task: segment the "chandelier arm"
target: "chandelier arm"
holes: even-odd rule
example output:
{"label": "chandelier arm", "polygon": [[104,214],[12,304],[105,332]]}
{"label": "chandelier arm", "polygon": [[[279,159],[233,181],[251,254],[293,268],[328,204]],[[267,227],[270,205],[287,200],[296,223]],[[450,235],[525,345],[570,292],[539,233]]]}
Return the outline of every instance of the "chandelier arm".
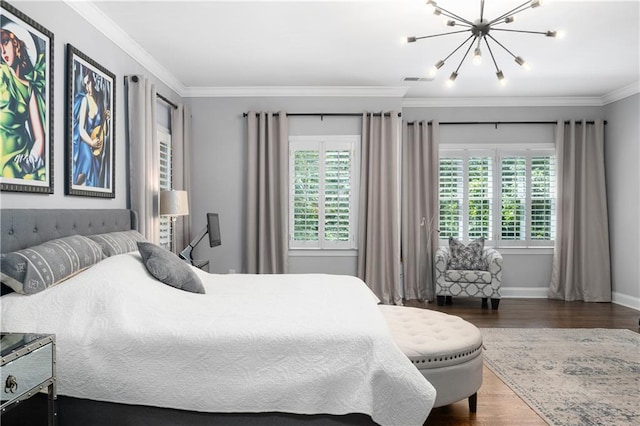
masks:
{"label": "chandelier arm", "polygon": [[484,17],[484,0],[480,0],[480,22],[482,22]]}
{"label": "chandelier arm", "polygon": [[508,49],[502,44],[489,34],[486,35],[489,37],[497,44],[501,47],[513,57],[514,59],[518,57],[515,55]]}
{"label": "chandelier arm", "polygon": [[[457,47],[444,59],[441,61],[445,62],[456,52],[473,37],[475,36],[471,35]],[[473,45],[473,40],[471,44],[470,46]],[[475,42],[475,39],[474,40]]]}
{"label": "chandelier arm", "polygon": [[492,30],[498,31],[513,32],[523,33],[538,34],[546,35],[547,33],[548,32],[539,31],[519,30],[513,29],[493,28],[492,26]]}
{"label": "chandelier arm", "polygon": [[[474,43],[477,36],[474,36],[474,40],[471,41],[468,48],[458,66],[455,71],[456,74],[458,74],[458,72],[469,53]],[[464,42],[468,41],[468,39]]]}
{"label": "chandelier arm", "polygon": [[463,22],[470,25],[474,24],[470,21],[458,15],[443,8],[438,5],[437,9],[441,11],[441,14]]}
{"label": "chandelier arm", "polygon": [[437,37],[446,35],[460,33],[466,32],[470,31],[468,30],[464,29],[466,30],[461,30],[449,32],[442,33],[431,35],[422,36],[418,37],[415,37],[416,41],[422,39]]}
{"label": "chandelier arm", "polygon": [[488,50],[493,62],[496,69],[496,73],[500,71],[496,61],[493,53],[488,42],[488,41],[485,36],[484,40]]}
{"label": "chandelier arm", "polygon": [[494,19],[489,22],[490,25],[505,18],[505,17],[514,15],[530,8],[530,1],[527,1],[522,4],[516,7]]}

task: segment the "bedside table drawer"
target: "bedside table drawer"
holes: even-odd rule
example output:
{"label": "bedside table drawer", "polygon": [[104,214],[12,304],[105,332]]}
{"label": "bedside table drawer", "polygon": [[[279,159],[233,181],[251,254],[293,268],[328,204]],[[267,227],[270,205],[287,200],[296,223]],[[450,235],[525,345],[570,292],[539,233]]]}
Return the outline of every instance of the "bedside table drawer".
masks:
{"label": "bedside table drawer", "polygon": [[38,391],[37,387],[53,377],[53,344],[49,343],[29,353],[3,365],[0,368],[0,398],[2,402],[11,401],[19,398],[27,392],[31,391],[33,393]]}

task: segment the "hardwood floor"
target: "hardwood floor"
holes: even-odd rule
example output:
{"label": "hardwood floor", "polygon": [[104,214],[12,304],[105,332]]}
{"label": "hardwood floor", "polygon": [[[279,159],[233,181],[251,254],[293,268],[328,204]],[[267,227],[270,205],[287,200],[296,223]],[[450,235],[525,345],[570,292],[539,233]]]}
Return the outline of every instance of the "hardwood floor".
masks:
{"label": "hardwood floor", "polygon": [[[481,309],[481,299],[461,298],[454,298],[452,305],[423,304],[418,301],[408,301],[405,305],[440,311],[445,313],[459,316],[480,328],[609,328],[628,329],[639,333],[640,311],[609,303],[566,302],[546,299],[502,299],[498,310]],[[478,393],[477,413],[470,413],[466,400],[432,410],[425,425],[469,426],[486,425],[546,425],[544,421],[485,365],[483,372],[483,383]]]}

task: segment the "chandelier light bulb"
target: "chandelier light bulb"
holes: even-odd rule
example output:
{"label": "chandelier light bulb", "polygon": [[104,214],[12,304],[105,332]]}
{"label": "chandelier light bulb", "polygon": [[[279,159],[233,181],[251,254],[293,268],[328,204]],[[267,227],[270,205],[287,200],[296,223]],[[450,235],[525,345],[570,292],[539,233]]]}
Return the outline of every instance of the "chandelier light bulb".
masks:
{"label": "chandelier light bulb", "polygon": [[532,0],[530,4],[531,9],[532,8],[535,8],[543,5],[543,1],[541,0]]}
{"label": "chandelier light bulb", "polygon": [[433,12],[433,14],[437,16],[441,15],[442,12],[441,9],[436,7]]}
{"label": "chandelier light bulb", "polygon": [[414,36],[409,36],[411,37],[407,37],[405,40],[406,43],[412,43],[416,42],[416,37]]}
{"label": "chandelier light bulb", "polygon": [[456,24],[457,23],[453,20],[445,20],[444,22],[446,26],[449,26],[454,27]]}
{"label": "chandelier light bulb", "polygon": [[434,66],[430,68],[429,73],[428,73],[430,77],[434,77],[439,69],[446,63],[440,59]]}
{"label": "chandelier light bulb", "polygon": [[506,81],[503,73],[501,70],[498,70],[497,74],[496,72],[497,79],[498,77],[499,82],[502,86],[506,85]]}
{"label": "chandelier light bulb", "polygon": [[546,31],[545,35],[548,37],[555,37],[553,38],[557,37],[557,31],[549,30],[550,31]]}
{"label": "chandelier light bulb", "polygon": [[482,55],[481,51],[479,47],[475,48],[473,57],[472,61],[474,65],[480,65],[482,62]]}
{"label": "chandelier light bulb", "polygon": [[454,70],[450,76],[446,83],[446,84],[448,87],[452,87],[458,75]]}
{"label": "chandelier light bulb", "polygon": [[515,21],[516,19],[516,17],[514,16],[509,16],[505,18],[504,22],[507,23],[511,23]]}

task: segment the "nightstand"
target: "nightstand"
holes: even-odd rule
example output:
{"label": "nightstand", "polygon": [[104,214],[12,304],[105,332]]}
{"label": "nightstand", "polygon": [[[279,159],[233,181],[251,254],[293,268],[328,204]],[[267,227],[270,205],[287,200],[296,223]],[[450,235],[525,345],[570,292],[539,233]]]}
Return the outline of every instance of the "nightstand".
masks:
{"label": "nightstand", "polygon": [[55,353],[55,336],[51,334],[11,333],[0,333],[0,342],[1,361],[0,366],[0,416],[24,400],[33,396],[47,387],[48,391],[48,422],[49,426],[55,425],[57,416],[56,403],[57,396],[56,392]]}

